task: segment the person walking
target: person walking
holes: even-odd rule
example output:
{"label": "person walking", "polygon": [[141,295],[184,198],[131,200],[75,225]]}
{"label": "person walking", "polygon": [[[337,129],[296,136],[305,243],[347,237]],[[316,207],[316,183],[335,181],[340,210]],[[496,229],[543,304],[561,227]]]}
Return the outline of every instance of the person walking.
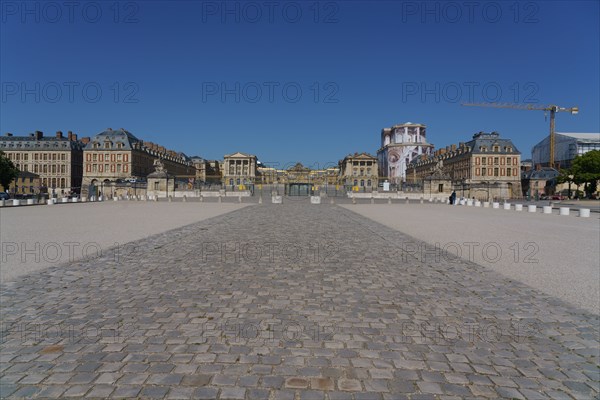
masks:
{"label": "person walking", "polygon": [[454,190],[450,196],[450,205],[454,205],[456,201],[456,193]]}

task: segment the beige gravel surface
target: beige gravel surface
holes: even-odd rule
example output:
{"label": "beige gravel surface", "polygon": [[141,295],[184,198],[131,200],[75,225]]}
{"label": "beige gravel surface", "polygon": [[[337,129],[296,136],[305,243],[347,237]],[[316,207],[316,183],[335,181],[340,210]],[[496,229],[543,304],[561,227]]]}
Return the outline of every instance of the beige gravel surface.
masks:
{"label": "beige gravel surface", "polygon": [[492,269],[506,276],[600,315],[600,221],[598,213],[592,213],[590,218],[578,218],[576,212],[569,216],[549,215],[511,210],[434,204],[357,204],[342,206],[366,217],[428,243],[431,247],[425,247],[410,243],[400,244],[400,248],[422,257],[429,262],[435,262],[437,257],[448,260],[455,260],[459,256]]}
{"label": "beige gravel surface", "polygon": [[190,202],[186,203],[152,202],[106,202],[101,203],[60,204],[51,206],[8,207],[0,209],[0,278],[2,282],[51,266],[87,257],[94,257],[101,252],[112,252],[117,257],[132,250],[126,243],[232,211],[247,206],[243,204]]}

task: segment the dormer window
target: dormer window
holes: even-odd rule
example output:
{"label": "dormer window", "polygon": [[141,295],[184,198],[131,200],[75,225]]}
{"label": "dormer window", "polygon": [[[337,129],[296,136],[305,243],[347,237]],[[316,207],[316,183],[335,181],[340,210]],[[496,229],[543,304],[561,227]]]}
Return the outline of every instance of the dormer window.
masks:
{"label": "dormer window", "polygon": [[111,147],[111,142],[108,141],[104,143],[104,148],[106,149],[110,149]]}
{"label": "dormer window", "polygon": [[95,142],[93,144],[93,148],[96,149],[98,149],[100,147],[99,143]]}
{"label": "dormer window", "polygon": [[498,145],[494,145],[493,147],[493,151],[495,152],[499,152],[500,149]]}

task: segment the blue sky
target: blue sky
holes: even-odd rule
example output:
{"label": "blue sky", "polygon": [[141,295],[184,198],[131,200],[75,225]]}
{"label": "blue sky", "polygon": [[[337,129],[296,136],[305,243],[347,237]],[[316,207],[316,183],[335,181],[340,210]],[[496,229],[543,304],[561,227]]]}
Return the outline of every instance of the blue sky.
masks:
{"label": "blue sky", "polygon": [[239,151],[256,154],[262,162],[285,164],[298,162],[319,167],[337,161],[350,152],[377,152],[382,128],[409,121],[427,124],[429,141],[440,147],[467,140],[478,131],[496,131],[512,139],[527,159],[532,146],[548,134],[549,124],[543,112],[463,107],[459,103],[492,101],[579,106],[579,115],[557,114],[557,132],[600,132],[600,86],[599,1],[489,2],[356,1],[215,2],[189,1],[81,1],[72,7],[63,2],[1,1],[0,75],[2,86],[0,131],[22,135],[39,129],[50,135],[59,130],[90,136],[109,127],[127,129],[139,137],[188,154],[218,159],[228,153]]}

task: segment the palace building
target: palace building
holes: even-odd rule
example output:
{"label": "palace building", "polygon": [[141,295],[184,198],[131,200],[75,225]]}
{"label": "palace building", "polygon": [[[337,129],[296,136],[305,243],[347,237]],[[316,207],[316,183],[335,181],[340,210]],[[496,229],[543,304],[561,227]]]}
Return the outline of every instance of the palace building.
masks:
{"label": "palace building", "polygon": [[366,153],[354,153],[353,155],[349,155],[339,162],[339,183],[343,185],[347,188],[356,191],[368,191],[377,190],[378,186],[378,161],[376,157]]}
{"label": "palace building", "polygon": [[122,128],[115,130],[109,128],[90,139],[83,150],[84,156],[83,191],[95,196],[104,186],[114,186],[114,184],[124,180],[145,180],[148,175],[154,172],[154,161],[160,159],[168,173],[181,178],[192,178],[196,177],[196,171],[192,162],[185,154],[172,151],[151,142],[145,142],[139,139],[131,133]]}
{"label": "palace building", "polygon": [[67,137],[63,136],[63,131],[58,131],[55,136],[44,136],[43,131],[37,131],[26,136],[14,136],[11,132],[0,138],[0,148],[20,171],[33,173],[39,176],[39,187],[35,188],[35,192],[54,194],[79,193],[82,182],[83,160],[83,142],[78,140],[76,135],[69,131]]}
{"label": "palace building", "polygon": [[497,132],[487,133],[480,132],[472,136],[472,140],[465,143],[461,143],[437,150],[431,157],[422,156],[411,162],[406,171],[407,182],[419,185],[435,172],[439,171],[449,178],[458,196],[487,200],[493,198],[508,198],[521,196],[520,163],[521,154],[510,139],[502,138]]}

